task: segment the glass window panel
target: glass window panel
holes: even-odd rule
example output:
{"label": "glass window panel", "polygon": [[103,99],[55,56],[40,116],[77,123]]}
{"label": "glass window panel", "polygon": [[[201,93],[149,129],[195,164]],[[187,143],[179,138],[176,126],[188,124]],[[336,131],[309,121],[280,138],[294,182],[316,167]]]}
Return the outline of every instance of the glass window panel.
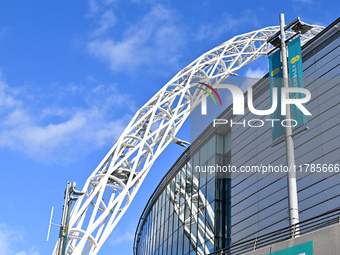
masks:
{"label": "glass window panel", "polygon": [[208,203],[209,203],[215,199],[215,179],[210,180],[207,184],[207,197]]}
{"label": "glass window panel", "polygon": [[172,235],[170,235],[168,239],[167,252],[167,254],[172,254],[172,243],[173,243],[172,239]]}
{"label": "glass window panel", "polygon": [[189,206],[186,202],[185,207],[185,220],[189,219],[191,216],[191,208],[190,210],[191,206],[192,205]]}
{"label": "glass window panel", "polygon": [[161,223],[161,214],[158,210],[157,221],[157,231],[160,227]]}
{"label": "glass window panel", "polygon": [[154,213],[155,215],[156,228],[157,230],[158,225],[157,227],[158,219],[158,199],[155,203]]}
{"label": "glass window panel", "polygon": [[223,179],[219,178],[216,178],[215,181],[215,195],[214,193],[215,200],[221,200],[223,195],[222,187],[223,185]]}
{"label": "glass window panel", "polygon": [[189,250],[189,240],[187,234],[186,236],[186,231],[184,230],[183,236],[184,236],[183,251],[184,254],[188,254]]}
{"label": "glass window panel", "polygon": [[206,187],[207,187],[206,185],[200,188],[200,190],[199,203],[200,201],[200,209],[203,205],[204,206],[208,203],[206,202],[207,200],[207,191]]}
{"label": "glass window panel", "polygon": [[180,187],[176,185],[175,197],[175,201],[176,207],[179,205],[180,201]]}
{"label": "glass window panel", "polygon": [[198,167],[200,164],[200,155],[199,151],[194,155],[193,160],[193,168],[195,171],[197,165]]}
{"label": "glass window panel", "polygon": [[173,229],[175,232],[178,228],[178,217],[177,213],[174,213],[174,220]]}
{"label": "glass window panel", "polygon": [[196,191],[194,196],[192,196],[192,204],[191,205],[193,209],[194,207],[197,211],[198,207],[198,199],[199,201],[197,194],[199,193],[197,192]]}
{"label": "glass window panel", "polygon": [[174,210],[173,203],[171,200],[169,203],[169,215],[173,214]]}
{"label": "glass window panel", "polygon": [[231,149],[231,132],[228,132],[225,136],[225,143],[224,141],[225,145],[225,152],[223,153],[226,153],[230,151]]}
{"label": "glass window panel", "polygon": [[151,255],[154,251],[153,249],[154,245],[154,239],[152,236],[150,243],[150,247]]}
{"label": "glass window panel", "polygon": [[214,252],[214,243],[213,239],[210,239],[210,240],[206,242],[206,246],[210,253]]}
{"label": "glass window panel", "polygon": [[160,205],[160,202],[159,197],[156,201],[155,205],[156,205],[155,209],[157,210],[155,210],[157,214],[160,208],[159,203]]}
{"label": "glass window panel", "polygon": [[169,201],[168,197],[167,197],[164,209],[165,211],[165,219],[166,221],[169,217]]}
{"label": "glass window panel", "polygon": [[181,184],[181,171],[179,171],[176,175],[176,185],[177,183],[176,187],[180,186]]}
{"label": "glass window panel", "polygon": [[162,225],[160,229],[160,244],[162,244],[164,239],[163,240],[164,229],[164,225]]}
{"label": "glass window panel", "polygon": [[192,175],[193,161],[193,159],[190,159],[188,163],[186,164],[188,164],[187,171],[187,178],[189,179]]}
{"label": "glass window panel", "polygon": [[183,254],[183,226],[181,226],[178,231],[178,253],[176,254],[181,255]]}
{"label": "glass window panel", "polygon": [[164,224],[164,240],[168,238],[168,233],[169,235],[168,228],[169,223],[168,219],[167,219]]}
{"label": "glass window panel", "polygon": [[162,206],[164,207],[166,200],[166,190],[163,190],[162,195]]}
{"label": "glass window panel", "polygon": [[205,164],[204,163],[208,160],[208,146],[206,143],[200,150],[200,160],[199,162],[201,163],[199,163],[201,166]]}
{"label": "glass window panel", "polygon": [[223,145],[224,139],[222,138],[225,138],[221,135],[217,135],[216,144],[217,145],[216,148],[216,152],[220,154],[223,154],[224,153],[223,149]]}
{"label": "glass window panel", "polygon": [[202,214],[198,214],[198,219],[200,223],[200,225],[201,223],[203,227],[198,229],[198,230],[200,233],[202,237],[203,237],[207,236],[205,234],[205,221],[204,217],[205,218]]}
{"label": "glass window panel", "polygon": [[[197,240],[197,224],[195,223],[196,224],[192,224],[190,228],[191,233],[196,240]],[[197,214],[192,217],[195,219],[197,219]],[[193,244],[196,245],[195,241],[193,239]],[[196,220],[193,220],[193,222],[196,222]]]}
{"label": "glass window panel", "polygon": [[199,185],[200,187],[204,186],[206,183],[206,167],[207,167],[205,163],[204,167],[203,165],[200,172]]}
{"label": "glass window panel", "polygon": [[173,234],[172,251],[174,252],[171,254],[176,254],[177,248],[177,236],[178,232],[176,230]]}
{"label": "glass window panel", "polygon": [[216,154],[216,164],[222,167],[223,165],[224,167],[223,156],[222,154]]}
{"label": "glass window panel", "polygon": [[165,205],[162,209],[161,214],[161,224],[164,223],[165,219]]}
{"label": "glass window panel", "polygon": [[[215,159],[215,155],[211,157],[210,157],[208,161],[207,162],[207,173],[206,171],[207,178],[207,182],[213,178],[214,178],[217,170],[216,167]],[[208,168],[213,168],[211,169]]]}
{"label": "glass window panel", "polygon": [[152,208],[152,222],[154,222],[155,216],[155,209],[154,211],[155,207],[155,204]]}
{"label": "glass window panel", "polygon": [[167,253],[167,240],[166,238],[164,244],[163,242],[162,251],[163,255],[166,255]]}
{"label": "glass window panel", "polygon": [[206,224],[208,225],[210,230],[214,233],[215,231],[214,232],[215,210],[215,202],[213,201],[207,205],[205,213],[206,213]]}
{"label": "glass window panel", "polygon": [[182,206],[180,207],[180,211],[179,215],[180,215],[178,223],[178,228],[180,228],[183,224],[182,219],[183,221],[184,206]]}
{"label": "glass window panel", "polygon": [[182,192],[180,198],[180,203],[181,207],[184,206],[184,202],[187,200],[185,200],[186,196],[185,191],[182,187],[182,191],[180,192]]}
{"label": "glass window panel", "polygon": [[[158,252],[158,255],[162,255],[162,245],[164,244],[160,244]],[[165,255],[165,254],[164,253],[164,255]]]}
{"label": "glass window panel", "polygon": [[189,178],[190,172],[188,169],[189,167],[189,162],[187,162],[184,167],[184,172],[185,174],[184,179],[187,180]]}
{"label": "glass window panel", "polygon": [[182,171],[181,189],[180,201],[180,205],[181,205],[185,202],[186,198],[186,184],[185,171]]}
{"label": "glass window panel", "polygon": [[216,136],[214,136],[208,141],[207,145],[208,149],[207,147],[207,156],[208,158],[212,157],[215,153],[216,149]]}
{"label": "glass window panel", "polygon": [[185,194],[186,203],[191,203],[192,189],[192,184],[188,181],[186,182],[188,182],[186,186],[185,192],[186,196]]}
{"label": "glass window panel", "polygon": [[155,250],[156,251],[159,245],[159,241],[158,243],[159,237],[159,232],[158,230],[155,234],[154,251]]}
{"label": "glass window panel", "polygon": [[215,236],[220,237],[222,237],[222,232],[223,224],[222,217],[225,217],[222,214],[222,201],[216,201],[215,206],[216,208],[215,213],[216,211],[215,220],[216,225],[215,232]]}
{"label": "glass window panel", "polygon": [[169,224],[168,228],[169,230],[169,234],[172,234],[173,230],[173,214],[171,214],[169,218]]}
{"label": "glass window panel", "polygon": [[161,193],[158,199],[159,205],[158,211],[159,209],[160,211],[160,209],[162,206],[163,197],[163,193]]}
{"label": "glass window panel", "polygon": [[[202,244],[199,244],[197,248],[197,250],[198,250],[202,251],[200,253],[201,253],[205,250],[202,248]],[[199,241],[198,239],[198,243],[201,243]],[[199,254],[199,253],[198,251],[197,254]]]}
{"label": "glass window panel", "polygon": [[154,234],[156,234],[157,230],[157,216],[155,212],[154,224],[153,222],[154,226]]}

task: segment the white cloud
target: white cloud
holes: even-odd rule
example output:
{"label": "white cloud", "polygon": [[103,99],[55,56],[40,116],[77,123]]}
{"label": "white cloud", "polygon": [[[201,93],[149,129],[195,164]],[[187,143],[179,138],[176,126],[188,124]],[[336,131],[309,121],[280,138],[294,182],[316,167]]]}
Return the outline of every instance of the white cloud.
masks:
{"label": "white cloud", "polygon": [[112,70],[132,70],[143,65],[152,65],[155,69],[155,63],[159,63],[173,68],[177,67],[180,54],[181,45],[183,44],[181,28],[176,23],[174,17],[176,16],[174,12],[164,7],[163,5],[158,4],[153,6],[150,11],[138,22],[131,25],[124,30],[122,39],[116,39],[112,37],[98,38],[88,41],[87,48],[89,52],[103,61],[107,62]]}
{"label": "white cloud", "polygon": [[23,230],[14,229],[3,223],[0,223],[0,254],[9,255],[40,255],[40,254],[36,247],[32,246],[29,247],[28,250],[20,250],[23,248],[18,248],[18,246],[27,246],[24,239]]}
{"label": "white cloud", "polygon": [[305,4],[312,4],[313,2],[313,0],[294,0],[294,2],[299,2]]}
{"label": "white cloud", "polygon": [[7,33],[9,29],[6,25],[5,27],[0,28],[0,40],[2,40],[5,36]]}
{"label": "white cloud", "polygon": [[130,227],[128,229],[124,229],[124,231],[122,231],[118,228],[115,229],[115,230],[110,236],[108,240],[108,243],[113,246],[117,245],[123,242],[130,242],[134,240],[135,228],[135,226],[131,224],[130,223]]}
{"label": "white cloud", "polygon": [[[36,160],[46,162],[60,161],[67,162],[72,161],[79,156],[83,156],[95,149],[102,148],[103,146],[112,145],[115,139],[117,139],[126,126],[131,117],[131,113],[135,111],[135,102],[127,95],[120,95],[114,85],[106,86],[101,84],[97,85],[91,90],[84,87],[71,84],[69,88],[63,85],[63,90],[59,91],[61,95],[61,101],[56,100],[58,92],[54,90],[54,94],[49,96],[48,90],[44,95],[33,95],[31,102],[24,98],[23,94],[13,89],[0,80],[0,103],[1,101],[0,119],[2,124],[0,127],[0,147],[7,148],[23,152]],[[43,101],[41,97],[46,97],[47,104],[41,106],[33,103]],[[84,102],[80,102],[69,105],[65,105],[67,101],[75,101],[84,100]],[[74,91],[73,98],[71,91]],[[113,114],[118,111],[120,114]]]}
{"label": "white cloud", "polygon": [[[14,98],[14,96],[9,94],[8,91],[9,89],[6,83],[5,84],[2,80],[1,72],[0,74],[0,111],[3,110],[7,110],[8,108],[20,105],[20,102]],[[12,94],[16,94],[16,92],[12,90]]]}
{"label": "white cloud", "polygon": [[111,6],[119,1],[120,0],[89,0],[88,3],[89,9],[89,13],[86,15],[90,17],[94,15],[99,13],[104,10],[105,12],[108,8],[113,7]]}
{"label": "white cloud", "polygon": [[98,0],[90,0],[88,1],[89,9],[89,14],[87,15],[91,16],[98,12],[99,11],[99,7],[97,1]]}
{"label": "white cloud", "polygon": [[264,69],[260,68],[257,68],[253,70],[252,68],[248,68],[246,72],[245,76],[251,78],[262,78],[268,71]]}
{"label": "white cloud", "polygon": [[116,18],[112,10],[108,10],[102,14],[101,15],[99,22],[99,27],[93,32],[94,36],[99,36],[103,34],[110,28],[114,26],[116,22]]}
{"label": "white cloud", "polygon": [[253,27],[257,27],[260,25],[257,17],[255,13],[248,10],[246,10],[238,17],[234,17],[234,15],[228,14],[225,15],[225,18],[221,19],[216,19],[209,23],[200,26],[197,31],[196,35],[197,39],[201,40],[210,39],[215,39],[230,31],[234,31],[246,25]]}
{"label": "white cloud", "polygon": [[37,249],[36,247],[33,247],[27,251],[22,251],[18,253],[13,254],[15,255],[40,255],[40,253]]}
{"label": "white cloud", "polygon": [[250,87],[252,86],[262,78],[267,72],[267,70],[260,68],[253,69],[249,67],[245,73],[245,77],[242,82],[240,86],[241,90],[244,92]]}

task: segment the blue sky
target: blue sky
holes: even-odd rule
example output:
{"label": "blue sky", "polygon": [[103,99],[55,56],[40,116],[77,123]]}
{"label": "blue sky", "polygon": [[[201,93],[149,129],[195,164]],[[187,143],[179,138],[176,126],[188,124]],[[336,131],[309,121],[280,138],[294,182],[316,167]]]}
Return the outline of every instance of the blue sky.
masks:
{"label": "blue sky", "polygon": [[[307,23],[327,26],[339,16],[339,1],[296,0],[286,1],[283,7],[281,1],[195,1],[109,0],[71,1],[0,1],[0,158],[1,182],[0,189],[1,199],[0,222],[0,254],[13,255],[34,255],[51,254],[59,232],[58,227],[52,227],[50,241],[45,243],[51,207],[55,205],[54,223],[60,222],[64,191],[67,181],[76,181],[79,189],[119,136],[137,109],[141,106],[181,69],[205,52],[236,35],[269,26],[278,25],[280,12],[285,12],[287,22],[299,16]],[[131,206],[102,249],[100,254],[132,254],[134,231],[146,203],[159,181],[184,149],[176,145],[170,145],[154,165]],[[267,59],[246,67],[239,72],[243,75],[258,77],[267,72]],[[179,138],[189,140],[187,124],[180,133]]]}

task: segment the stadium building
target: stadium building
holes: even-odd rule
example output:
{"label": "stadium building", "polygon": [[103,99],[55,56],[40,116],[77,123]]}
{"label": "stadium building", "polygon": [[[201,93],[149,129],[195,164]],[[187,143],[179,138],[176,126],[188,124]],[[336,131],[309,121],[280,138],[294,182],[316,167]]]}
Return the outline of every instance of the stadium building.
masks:
{"label": "stadium building", "polygon": [[[306,107],[312,115],[307,117],[307,125],[295,131],[294,138],[300,224],[292,230],[289,221],[287,182],[286,174],[282,169],[274,171],[274,167],[286,166],[286,150],[284,141],[273,142],[270,122],[266,121],[268,116],[256,116],[246,108],[244,116],[234,116],[230,105],[217,119],[228,120],[228,124],[210,124],[178,159],[164,177],[150,198],[140,219],[135,236],[134,255],[163,254],[207,254],[216,252],[216,254],[266,254],[304,242],[314,242],[314,254],[339,254],[333,251],[339,249],[340,228],[334,230],[337,234],[327,232],[314,236],[310,234],[328,228],[339,221],[340,193],[340,175],[339,171],[340,155],[340,88],[339,84],[340,62],[339,18],[302,46],[303,71],[305,88],[309,90],[312,96]],[[270,109],[270,101],[268,73],[252,87],[254,107],[258,109]],[[333,252],[319,253],[322,236],[328,236]],[[264,125],[259,128],[248,125],[249,120],[263,121]],[[218,169],[223,166],[232,167],[237,171],[226,173]],[[255,165],[262,171],[266,165],[266,173],[252,170]],[[292,231],[297,242],[292,243]],[[230,119],[234,122],[243,124],[230,125]],[[268,250],[260,250],[264,247],[273,247]],[[281,243],[286,245],[274,246]]]}

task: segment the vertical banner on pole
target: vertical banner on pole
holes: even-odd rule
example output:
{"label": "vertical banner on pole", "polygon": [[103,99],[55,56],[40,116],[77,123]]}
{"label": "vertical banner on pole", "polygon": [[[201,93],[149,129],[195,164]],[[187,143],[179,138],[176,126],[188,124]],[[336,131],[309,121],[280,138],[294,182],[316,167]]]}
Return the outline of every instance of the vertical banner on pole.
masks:
{"label": "vertical banner on pole", "polygon": [[[303,77],[302,59],[300,37],[298,37],[291,41],[287,44],[288,48],[289,75],[290,87],[304,88]],[[295,105],[291,105],[292,119],[296,120],[298,124],[293,128],[296,129],[306,124],[306,117]],[[300,93],[290,93],[291,98],[302,98],[305,96]]]}
{"label": "vertical banner on pole", "polygon": [[284,118],[281,114],[281,98],[282,76],[281,65],[280,54],[280,50],[277,50],[277,51],[270,55],[269,58],[269,76],[270,88],[271,100],[272,102],[273,94],[273,87],[277,88],[278,105],[274,113],[272,113],[271,118],[275,119],[280,121],[275,121],[273,122],[272,133],[272,140],[274,140],[284,135],[284,128],[281,124],[281,122]]}

